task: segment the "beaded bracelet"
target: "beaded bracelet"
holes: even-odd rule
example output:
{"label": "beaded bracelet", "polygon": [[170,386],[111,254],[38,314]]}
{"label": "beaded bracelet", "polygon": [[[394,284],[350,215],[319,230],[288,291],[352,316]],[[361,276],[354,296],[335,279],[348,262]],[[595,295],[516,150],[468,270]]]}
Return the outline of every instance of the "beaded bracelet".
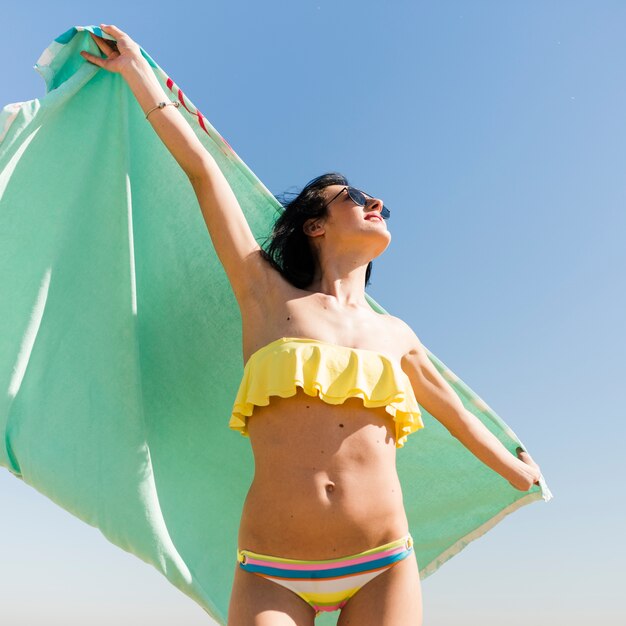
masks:
{"label": "beaded bracelet", "polygon": [[169,105],[173,105],[177,107],[177,108],[180,107],[180,102],[176,101],[172,101],[170,102],[162,102],[158,103],[158,105],[149,110],[145,117],[148,118],[149,114],[153,111],[157,109],[162,109],[166,106]]}

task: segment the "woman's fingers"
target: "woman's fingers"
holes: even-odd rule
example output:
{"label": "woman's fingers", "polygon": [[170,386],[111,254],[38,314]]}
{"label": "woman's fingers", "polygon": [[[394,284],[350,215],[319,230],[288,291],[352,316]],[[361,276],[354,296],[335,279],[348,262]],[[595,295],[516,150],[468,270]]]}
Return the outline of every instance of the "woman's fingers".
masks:
{"label": "woman's fingers", "polygon": [[88,61],[108,71],[116,73],[122,72],[134,59],[141,56],[140,48],[131,38],[115,27],[100,25],[104,33],[116,37],[116,40],[106,39],[89,31],[90,34],[102,54],[100,57],[89,53],[81,50],[80,54]]}
{"label": "woman's fingers", "polygon": [[103,41],[107,41],[112,45],[117,47],[117,42],[122,39],[127,45],[130,44],[135,43],[129,35],[120,29],[115,26],[109,25],[101,25],[101,29],[106,33],[114,37],[118,41],[111,42],[111,40],[107,40],[103,39]]}
{"label": "woman's fingers", "polygon": [[125,32],[113,25],[111,25],[99,24],[102,29],[102,30],[113,35],[114,36],[122,36],[126,34]]}
{"label": "woman's fingers", "polygon": [[138,59],[142,57],[139,44],[133,40],[130,36],[116,26],[100,24],[100,26],[104,33],[110,35],[115,38],[115,42],[101,37],[101,41],[111,48],[111,52],[108,54],[117,53],[123,57],[133,57]]}
{"label": "woman's fingers", "polygon": [[528,452],[519,447],[517,449],[517,454],[521,461],[532,467],[536,470],[537,478],[533,483],[538,485],[541,474],[539,466],[534,461]]}
{"label": "woman's fingers", "polygon": [[529,453],[523,450],[522,450],[518,452],[518,454],[519,458],[525,463],[533,467],[538,469],[538,465],[537,465],[529,454]]}
{"label": "woman's fingers", "polygon": [[105,39],[101,38],[90,32],[90,34],[94,40],[96,44],[103,53],[108,56],[113,52],[116,51]]}
{"label": "woman's fingers", "polygon": [[102,67],[102,59],[84,51],[81,51],[80,54],[88,61],[99,66],[100,67]]}
{"label": "woman's fingers", "polygon": [[106,55],[106,59],[92,54],[85,51],[81,51],[80,54],[88,61],[104,69],[106,62],[112,51],[108,46],[104,47],[96,40],[96,42],[101,51]]}
{"label": "woman's fingers", "polygon": [[101,25],[103,33],[115,38],[115,40],[105,38],[94,34],[89,31],[103,56],[100,57],[92,55],[85,51],[80,52],[81,56],[93,64],[110,72],[124,74],[126,70],[135,64],[143,62],[143,58],[140,46],[129,36],[115,26]]}

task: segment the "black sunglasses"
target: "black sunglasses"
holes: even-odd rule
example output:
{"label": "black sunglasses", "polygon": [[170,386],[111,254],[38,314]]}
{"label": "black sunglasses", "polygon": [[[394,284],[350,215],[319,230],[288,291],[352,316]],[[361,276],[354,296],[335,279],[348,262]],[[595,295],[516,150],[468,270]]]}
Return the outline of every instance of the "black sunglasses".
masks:
{"label": "black sunglasses", "polygon": [[[349,186],[343,188],[325,205],[326,207],[333,201],[345,190],[347,190],[349,196],[357,205],[362,206],[366,205],[367,198],[373,198],[370,195],[363,192],[356,188]],[[381,212],[382,219],[389,219],[390,215],[390,210],[383,205]]]}

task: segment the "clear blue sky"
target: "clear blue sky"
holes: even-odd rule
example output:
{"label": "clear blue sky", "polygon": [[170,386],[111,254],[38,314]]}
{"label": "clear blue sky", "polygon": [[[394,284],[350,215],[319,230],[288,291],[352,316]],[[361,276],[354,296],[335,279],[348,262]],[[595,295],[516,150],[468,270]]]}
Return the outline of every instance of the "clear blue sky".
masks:
{"label": "clear blue sky", "polygon": [[[337,170],[391,207],[392,246],[374,264],[370,294],[391,313],[405,319],[427,346],[493,407],[520,437],[539,464],[555,497],[551,502],[534,504],[514,513],[423,582],[425,626],[575,626],[623,624],[624,496],[626,413],[623,401],[626,346],[626,206],[626,5],[622,2],[468,0],[439,2],[350,0],[139,2],[10,2],[2,11],[0,106],[44,96],[44,83],[33,67],[44,47],[73,25],[112,23],[129,33],[168,73],[273,193],[295,190],[320,173]],[[0,469],[0,622],[14,626],[140,624],[210,624],[204,612],[149,566],[108,543],[99,533]]]}

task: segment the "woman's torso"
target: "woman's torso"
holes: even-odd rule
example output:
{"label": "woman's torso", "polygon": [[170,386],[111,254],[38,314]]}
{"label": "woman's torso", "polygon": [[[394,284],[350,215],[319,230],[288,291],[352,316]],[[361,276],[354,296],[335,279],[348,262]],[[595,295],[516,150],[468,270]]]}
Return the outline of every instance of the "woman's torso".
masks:
{"label": "woman's torso", "polygon": [[[393,422],[384,407],[366,408],[360,398],[348,398],[340,405],[331,405],[298,389],[296,395],[285,398],[273,396],[268,406],[256,406],[248,421],[248,430],[255,461],[255,475],[244,504],[239,534],[239,547],[258,552],[289,558],[326,559],[354,553],[394,540],[409,531],[396,466],[396,451]],[[258,299],[242,308],[244,364],[256,350],[281,337],[306,337],[338,345],[376,351],[399,363],[407,345],[396,319],[364,307],[338,308],[334,298],[297,289],[279,277],[272,281],[271,289],[263,300]]]}

